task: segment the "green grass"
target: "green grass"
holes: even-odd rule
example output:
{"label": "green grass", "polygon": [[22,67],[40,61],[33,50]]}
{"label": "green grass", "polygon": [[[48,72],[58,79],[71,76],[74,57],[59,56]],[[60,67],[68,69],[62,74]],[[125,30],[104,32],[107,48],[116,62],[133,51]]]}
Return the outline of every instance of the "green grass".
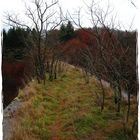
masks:
{"label": "green grass", "polygon": [[[103,112],[100,111],[100,107],[97,103],[96,92],[101,96],[102,91],[97,81],[93,78],[91,79],[89,84],[86,84],[82,75],[79,70],[72,68],[68,68],[70,69],[55,80],[51,82],[47,81],[45,85],[39,84],[35,81],[29,84],[28,91],[29,94],[25,99],[24,94],[25,90],[20,91],[20,95],[21,101],[23,98],[23,108],[18,112],[15,127],[20,125],[21,128],[17,127],[18,131],[14,131],[12,139],[28,140],[27,137],[31,140],[37,140],[35,139],[44,140],[51,140],[55,139],[62,140],[72,140],[79,139],[86,140],[95,139],[100,140],[104,139],[109,140],[115,140],[123,138],[119,140],[125,140],[125,136],[123,136],[121,132],[115,131],[122,129],[122,123],[118,124],[122,118],[122,113],[116,115],[112,98],[108,92],[111,90],[106,89],[107,91],[106,93],[105,108]],[[24,131],[25,136],[21,135]],[[115,129],[116,125],[118,127]]]}
{"label": "green grass", "polygon": [[132,137],[129,132],[127,132],[128,134],[127,135],[125,134],[123,129],[118,129],[120,130],[115,130],[114,133],[113,131],[111,135],[110,133],[108,140],[136,140],[136,138]]}

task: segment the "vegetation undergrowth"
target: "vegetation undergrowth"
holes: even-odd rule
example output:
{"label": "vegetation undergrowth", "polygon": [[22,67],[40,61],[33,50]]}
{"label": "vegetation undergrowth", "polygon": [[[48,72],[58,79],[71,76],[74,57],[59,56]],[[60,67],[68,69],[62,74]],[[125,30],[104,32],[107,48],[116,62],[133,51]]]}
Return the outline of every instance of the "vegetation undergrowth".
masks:
{"label": "vegetation undergrowth", "polygon": [[[105,109],[101,112],[96,93],[100,94],[101,90],[100,86],[98,82],[94,77],[90,80],[89,84],[85,84],[85,82],[80,70],[70,66],[68,70],[57,79],[53,81],[46,81],[46,84],[38,84],[36,80],[32,81],[26,86],[24,90],[20,90],[19,97],[21,99],[22,105],[21,109],[17,112],[14,123],[14,130],[11,140],[78,140],[131,140],[135,138],[126,136],[123,132],[123,109],[118,115],[115,110],[115,106],[112,99],[113,98],[111,89],[106,89]],[[130,115],[130,123],[131,119],[135,113]]]}

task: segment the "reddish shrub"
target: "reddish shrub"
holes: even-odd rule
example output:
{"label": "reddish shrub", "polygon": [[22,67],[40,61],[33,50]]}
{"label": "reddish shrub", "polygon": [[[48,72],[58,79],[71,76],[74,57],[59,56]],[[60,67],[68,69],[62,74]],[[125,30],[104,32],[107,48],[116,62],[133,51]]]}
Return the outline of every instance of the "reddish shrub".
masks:
{"label": "reddish shrub", "polygon": [[8,105],[11,101],[12,100],[16,97],[18,93],[18,89],[24,86],[23,80],[24,82],[25,78],[25,70],[27,70],[28,69],[26,64],[23,62],[16,62],[12,63],[4,62],[3,60],[2,68],[2,72],[3,84],[3,88],[4,102],[4,106]]}

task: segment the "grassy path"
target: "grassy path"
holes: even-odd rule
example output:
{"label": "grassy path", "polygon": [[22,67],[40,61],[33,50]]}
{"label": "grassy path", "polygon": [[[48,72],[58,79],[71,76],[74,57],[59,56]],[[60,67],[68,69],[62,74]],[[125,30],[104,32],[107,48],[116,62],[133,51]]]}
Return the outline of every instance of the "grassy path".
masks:
{"label": "grassy path", "polygon": [[[11,139],[11,140],[113,140],[108,138],[113,133],[115,129],[122,129],[123,125],[122,124],[122,113],[116,115],[115,109],[113,103],[112,96],[110,96],[110,91],[108,88],[106,94],[105,109],[102,113],[100,110],[100,106],[96,94],[97,93],[101,96],[101,89],[98,83],[94,78],[90,80],[90,84],[86,84],[80,71],[72,67],[64,74],[57,79],[52,82],[46,82],[46,85],[41,84],[37,84],[36,81],[30,83],[28,87],[28,93],[26,96],[24,90],[20,92],[19,98],[23,101],[21,109],[17,112],[17,116],[15,119],[15,130]],[[122,139],[119,140],[124,140],[121,134]],[[27,93],[27,87],[26,90]],[[113,139],[114,140],[118,139]]]}

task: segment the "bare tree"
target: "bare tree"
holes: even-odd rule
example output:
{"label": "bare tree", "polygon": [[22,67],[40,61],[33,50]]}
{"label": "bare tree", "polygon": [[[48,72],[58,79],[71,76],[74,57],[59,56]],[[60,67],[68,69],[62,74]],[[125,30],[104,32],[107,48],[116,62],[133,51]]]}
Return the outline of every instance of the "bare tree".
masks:
{"label": "bare tree", "polygon": [[34,0],[32,8],[30,6],[26,6],[26,15],[30,20],[32,24],[32,26],[30,27],[26,24],[22,23],[18,20],[9,14],[7,16],[7,20],[9,25],[14,26],[19,26],[24,27],[30,29],[31,32],[30,32],[28,40],[28,47],[30,44],[30,55],[32,59],[35,69],[35,74],[39,83],[43,79],[45,83],[46,75],[45,77],[46,69],[46,62],[48,35],[48,31],[54,29],[61,24],[62,19],[60,15],[58,15],[62,12],[60,7],[58,12],[58,2],[57,0],[53,1],[49,4],[45,1],[41,0]]}
{"label": "bare tree", "polygon": [[[112,17],[109,15],[112,13],[112,9],[110,9],[109,3],[105,11],[97,5],[99,4],[97,3],[96,3],[92,0],[90,5],[86,4],[86,5],[88,9],[88,15],[90,15],[90,19],[92,27],[92,31],[85,30],[82,26],[81,23],[81,8],[77,13],[77,22],[75,21],[73,17],[69,14],[70,17],[76,25],[92,35],[94,40],[93,45],[87,47],[91,47],[95,49],[96,55],[95,53],[91,53],[90,48],[83,52],[83,56],[87,61],[87,67],[90,71],[92,73],[96,75],[100,82],[102,78],[103,79],[109,82],[114,90],[114,100],[117,107],[116,109],[119,113],[121,108],[122,94],[122,88],[126,88],[128,91],[128,113],[129,115],[130,105],[130,93],[132,93],[131,86],[129,85],[133,84],[131,79],[127,78],[129,77],[133,77],[134,74],[135,76],[136,67],[135,62],[133,62],[133,61],[135,57],[130,54],[132,58],[128,59],[129,55],[130,52],[132,52],[130,45],[126,44],[125,44],[121,41],[119,36],[120,36],[118,29],[117,31],[118,24],[116,27],[115,24],[116,16]],[[104,104],[104,96],[105,94],[103,93],[102,97],[102,101]],[[128,63],[130,67],[124,71],[124,66],[126,69],[128,65]],[[133,80],[136,81],[136,77],[134,76]],[[133,64],[131,63],[132,61],[135,66],[133,68]],[[110,20],[109,22],[108,18],[109,16]],[[133,54],[135,55],[135,51]],[[101,87],[103,87],[102,84]],[[128,38],[127,41],[128,43]],[[127,58],[128,60],[126,61]],[[102,107],[103,109],[103,104]]]}

